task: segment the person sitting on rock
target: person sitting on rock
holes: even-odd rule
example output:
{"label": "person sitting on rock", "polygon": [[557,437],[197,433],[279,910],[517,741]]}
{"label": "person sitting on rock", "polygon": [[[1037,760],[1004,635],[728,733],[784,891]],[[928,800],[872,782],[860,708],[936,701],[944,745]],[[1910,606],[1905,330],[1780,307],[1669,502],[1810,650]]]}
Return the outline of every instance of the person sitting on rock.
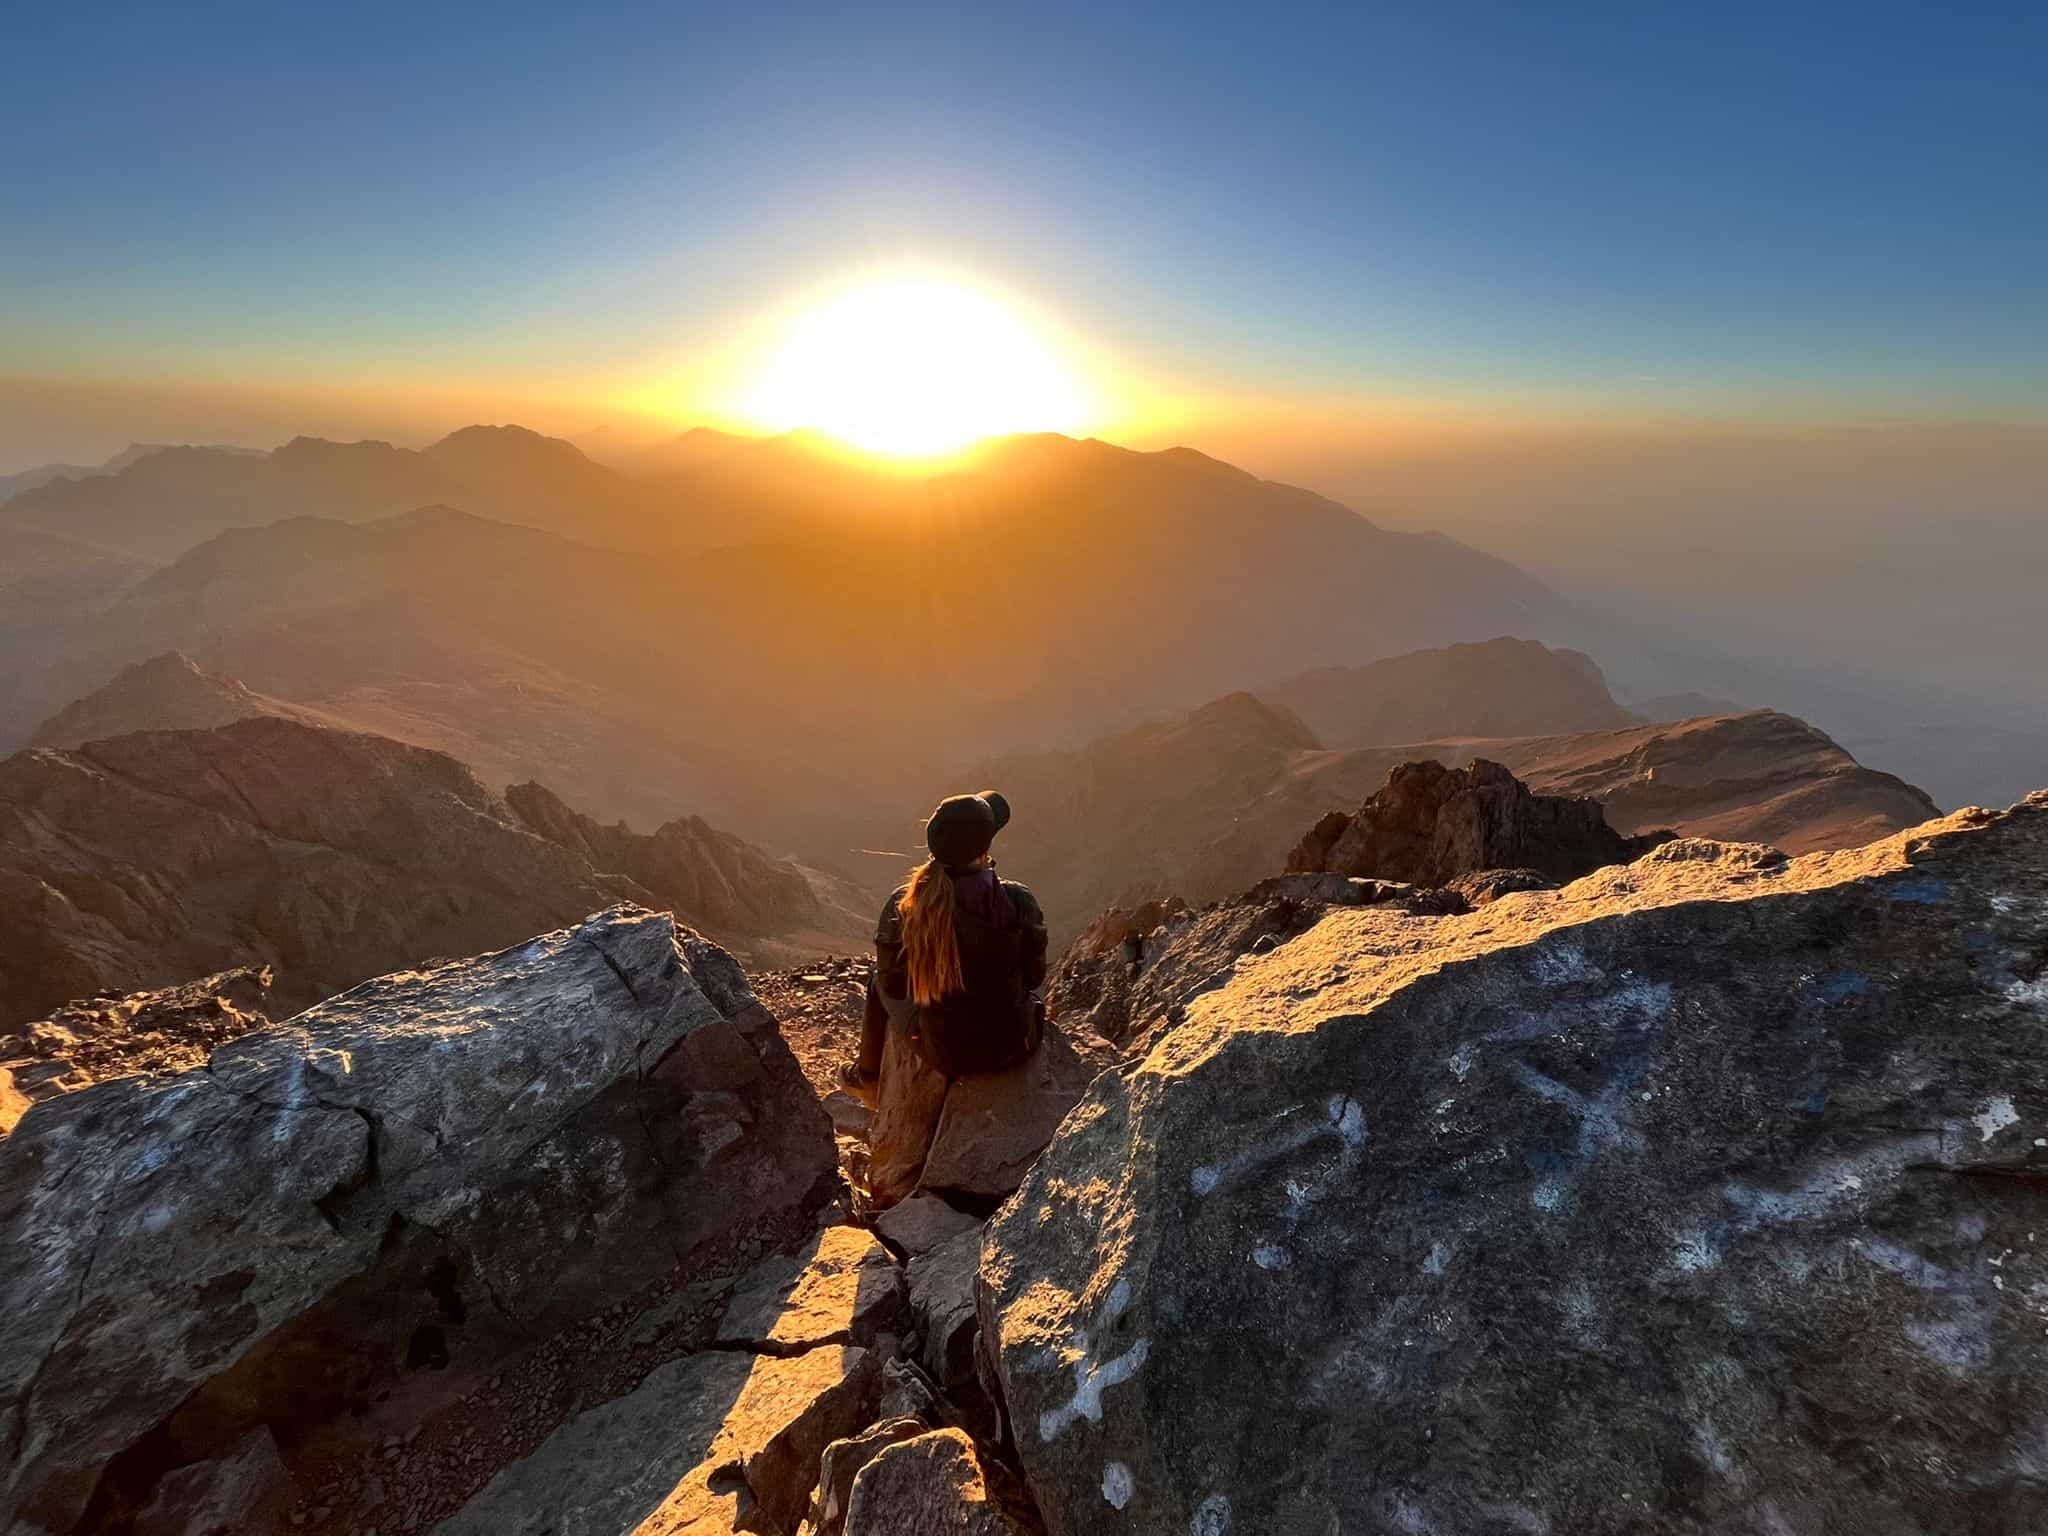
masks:
{"label": "person sitting on rock", "polygon": [[997,877],[989,851],[993,838],[1010,820],[1009,802],[993,790],[944,799],[925,824],[929,857],[892,896],[881,912],[876,935],[877,972],[868,990],[859,1057],[840,1069],[840,1085],[870,1104],[875,1102],[888,1029],[896,1022],[909,1029],[922,1059],[949,1078],[1003,1070],[1026,1058],[1037,1046],[1045,1015],[1041,993],[1047,974],[1047,929],[1041,906],[1026,886]]}

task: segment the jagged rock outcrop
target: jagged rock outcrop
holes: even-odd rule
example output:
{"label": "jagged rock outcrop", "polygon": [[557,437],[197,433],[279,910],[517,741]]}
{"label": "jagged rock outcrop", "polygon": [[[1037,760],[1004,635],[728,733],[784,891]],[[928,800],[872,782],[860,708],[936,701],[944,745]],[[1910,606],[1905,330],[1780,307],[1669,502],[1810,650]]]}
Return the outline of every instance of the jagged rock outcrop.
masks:
{"label": "jagged rock outcrop", "polygon": [[6,1135],[31,1102],[111,1078],[142,1072],[177,1072],[201,1065],[214,1047],[269,1024],[266,1012],[271,975],[268,969],[243,967],[168,988],[75,1001],[10,1034],[0,1035],[0,1136]]}
{"label": "jagged rock outcrop", "polygon": [[1050,1532],[1206,1533],[2039,1530],[2048,1520],[2040,1382],[2048,1349],[2048,792],[2004,813],[1964,813],[1860,850],[1787,860],[1767,849],[1682,840],[1554,891],[1514,895],[1468,916],[1420,917],[1378,907],[1336,908],[1305,934],[1242,961],[1140,1063],[1099,1078],[987,1235],[978,1298],[1026,1473]]}
{"label": "jagged rock outcrop", "polygon": [[828,920],[822,903],[802,871],[694,815],[669,821],[650,834],[637,834],[623,824],[606,826],[569,808],[546,787],[531,782],[507,788],[505,800],[523,824],[555,844],[581,852],[593,869],[625,876],[711,933],[744,935],[779,933],[822,926]]}
{"label": "jagged rock outcrop", "polygon": [[1391,772],[1384,786],[1352,814],[1333,813],[1321,819],[1287,859],[1289,871],[1334,873],[1442,887],[1461,877],[1492,870],[1531,870],[1554,882],[1575,879],[1605,865],[1626,862],[1674,835],[1660,831],[1632,838],[1615,833],[1594,800],[1534,795],[1501,764],[1475,758],[1467,769],[1455,769],[1430,759],[1402,764]]}
{"label": "jagged rock outcrop", "polygon": [[317,1434],[330,1451],[349,1442],[353,1414],[402,1387],[407,1412],[421,1416],[555,1329],[680,1274],[711,1244],[800,1221],[837,1186],[832,1134],[817,1101],[732,957],[659,914],[622,906],[504,952],[372,980],[284,1024],[230,1041],[194,1071],[122,1077],[32,1107],[0,1151],[0,1423],[6,1424],[0,1527],[63,1532],[118,1527],[181,1468],[234,1457],[247,1434],[264,1427],[286,1448]]}
{"label": "jagged rock outcrop", "polygon": [[[662,892],[594,863],[583,841],[557,842],[533,829],[452,758],[385,738],[263,716],[208,730],[136,734],[92,742],[74,750],[34,749],[0,762],[0,958],[0,1026],[41,1016],[70,999],[175,983],[242,964],[273,967],[275,1004],[289,1012],[395,967],[507,945],[624,899],[676,910],[721,940],[751,937],[707,920],[681,901],[689,840],[658,842]],[[736,860],[732,845],[713,833],[705,856]],[[763,890],[781,890],[782,879],[762,874]]]}
{"label": "jagged rock outcrop", "polygon": [[1179,902],[1155,906],[1166,918],[1148,931],[1129,930],[1121,921],[1095,924],[1067,949],[1049,980],[1048,1008],[1071,1027],[1094,1033],[1127,1050],[1143,1050],[1160,1030],[1180,1024],[1194,998],[1228,983],[1241,956],[1266,952],[1310,929],[1333,907],[1374,905],[1422,916],[1461,912],[1512,891],[1530,888],[1533,877],[1527,871],[1499,871],[1435,888],[1324,873],[1300,873],[1271,877],[1234,897],[1192,912]]}

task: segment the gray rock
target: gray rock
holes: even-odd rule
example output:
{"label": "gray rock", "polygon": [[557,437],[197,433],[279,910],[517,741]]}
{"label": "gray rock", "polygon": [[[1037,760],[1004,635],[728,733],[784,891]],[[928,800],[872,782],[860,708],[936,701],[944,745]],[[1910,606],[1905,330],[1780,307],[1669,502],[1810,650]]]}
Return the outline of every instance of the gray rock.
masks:
{"label": "gray rock", "polygon": [[1127,1075],[1103,1075],[989,1231],[979,1296],[1025,1472],[1051,1532],[1685,1532],[2025,1532],[2048,1528],[2048,1049],[2048,794],[2001,815],[1970,811],[1867,848],[1783,862],[1758,849],[1682,841],[1554,892],[1524,893],[1468,916],[1425,919],[1379,908],[1341,908],[1207,997]]}
{"label": "gray rock", "polygon": [[1231,900],[1210,906],[1167,928],[1161,938],[1147,944],[1143,961],[1136,969],[1121,960],[1114,950],[1103,951],[1078,942],[1063,956],[1050,984],[1048,1004],[1067,1027],[1130,1047],[1162,1024],[1176,1024],[1195,999],[1230,982],[1239,961],[1256,953],[1268,938],[1281,945],[1309,930],[1334,905],[1359,905],[1370,882],[1321,875],[1276,877]]}
{"label": "gray rock", "polygon": [[852,1484],[857,1473],[885,1447],[926,1433],[932,1427],[916,1417],[886,1418],[854,1436],[831,1443],[822,1453],[817,1491],[812,1514],[815,1536],[841,1536],[848,1510]]}
{"label": "gray rock", "polygon": [[865,1229],[837,1225],[817,1233],[800,1253],[766,1260],[749,1273],[719,1321],[718,1341],[786,1354],[828,1343],[874,1344],[880,1331],[901,1327],[908,1315],[904,1273],[887,1248]]}
{"label": "gray rock", "polygon": [[1017,1069],[1004,1073],[955,1079],[950,1085],[919,1183],[923,1189],[971,1199],[996,1200],[1011,1194],[1095,1076],[1115,1064],[1115,1050],[1090,1032],[1048,1023],[1040,1048]]}
{"label": "gray rock", "polygon": [[[736,1222],[799,1209],[828,1189],[835,1155],[828,1125],[784,1045],[730,958],[653,912],[618,907],[509,951],[368,982],[282,1025],[225,1044],[199,1070],[107,1082],[31,1107],[0,1153],[0,1421],[13,1425],[0,1478],[0,1521],[70,1531],[96,1490],[140,1506],[163,1467],[156,1455],[119,1456],[155,1433],[202,1457],[222,1454],[257,1423],[293,1431],[349,1422],[348,1407],[400,1382],[422,1416],[472,1368],[480,1369],[668,1272]],[[675,1049],[708,1030],[754,1057],[757,1081],[707,1089],[690,1080],[695,1053]]]}
{"label": "gray rock", "polygon": [[182,1467],[164,1477],[132,1525],[133,1536],[228,1536],[265,1526],[282,1513],[289,1499],[290,1479],[270,1431],[260,1428],[251,1431],[223,1457]]}
{"label": "gray rock", "polygon": [[631,1393],[583,1412],[556,1430],[534,1453],[499,1472],[460,1512],[437,1527],[442,1536],[532,1536],[640,1532],[648,1536],[721,1536],[740,1529],[787,1531],[801,1518],[826,1444],[857,1429],[873,1411],[877,1379],[873,1355],[861,1349],[828,1346],[788,1358],[718,1351],[680,1357],[655,1368]]}
{"label": "gray rock", "polygon": [[920,1193],[881,1213],[875,1220],[875,1230],[913,1260],[965,1232],[981,1230],[983,1223],[981,1219],[955,1208],[935,1195]]}
{"label": "gray rock", "polygon": [[884,1049],[879,1102],[870,1132],[869,1187],[876,1207],[886,1210],[920,1188],[973,1201],[993,1201],[1011,1193],[1095,1074],[1115,1063],[1115,1051],[1089,1031],[1051,1021],[1037,1050],[1021,1065],[1006,1072],[950,1079],[926,1066],[902,1028],[892,1028]]}
{"label": "gray rock", "polygon": [[869,1107],[851,1094],[841,1090],[833,1090],[824,1097],[823,1104],[836,1132],[843,1135],[864,1137],[868,1134],[874,1114]]}
{"label": "gray rock", "polygon": [[909,1267],[910,1305],[920,1340],[919,1362],[956,1402],[978,1394],[974,1368],[974,1346],[977,1327],[975,1284],[982,1244],[981,1230],[966,1231],[912,1261]]}
{"label": "gray rock", "polygon": [[887,1361],[882,1370],[879,1415],[883,1419],[905,1417],[919,1418],[935,1425],[946,1422],[948,1417],[939,1401],[937,1386],[915,1361],[903,1357]]}
{"label": "gray rock", "polygon": [[845,1536],[1024,1536],[1026,1529],[992,1493],[989,1477],[971,1439],[961,1430],[944,1428],[882,1448],[854,1477]]}
{"label": "gray rock", "polygon": [[749,1430],[757,1442],[747,1448],[740,1462],[753,1500],[752,1529],[792,1534],[807,1514],[827,1444],[853,1435],[876,1418],[879,1396],[879,1362],[873,1350],[811,1351],[778,1370],[765,1359],[758,1367],[752,1397],[743,1397],[738,1423],[743,1426],[751,1421],[776,1428],[764,1438]]}

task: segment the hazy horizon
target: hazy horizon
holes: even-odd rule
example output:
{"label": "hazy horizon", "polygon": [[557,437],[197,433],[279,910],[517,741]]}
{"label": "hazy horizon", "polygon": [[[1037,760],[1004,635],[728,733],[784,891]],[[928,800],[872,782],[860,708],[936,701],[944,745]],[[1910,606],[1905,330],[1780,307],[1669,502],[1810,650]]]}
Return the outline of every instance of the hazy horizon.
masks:
{"label": "hazy horizon", "polygon": [[[0,473],[101,461],[133,441],[274,447],[299,435],[422,446],[465,424],[516,422],[616,461],[697,424],[758,435],[808,425],[905,464],[982,436],[1048,429],[1150,451],[1180,445],[1345,504],[1387,530],[1442,533],[1512,563],[1575,604],[1623,689],[1705,688],[1807,711],[1879,752],[1898,730],[2048,734],[2037,584],[2048,553],[2048,213],[2028,196],[2048,122],[2038,78],[2048,14],[1995,4],[1956,13],[1737,5],[1700,13],[1597,6],[1559,15],[1484,3],[1417,14],[1290,11],[1205,18],[1064,8],[985,18],[922,5],[781,19],[617,8],[603,18],[364,9],[272,19],[214,7],[100,28],[88,17],[38,17],[36,65],[0,105],[11,153],[0,202],[0,279]],[[57,118],[84,126],[55,142],[35,129]]]}

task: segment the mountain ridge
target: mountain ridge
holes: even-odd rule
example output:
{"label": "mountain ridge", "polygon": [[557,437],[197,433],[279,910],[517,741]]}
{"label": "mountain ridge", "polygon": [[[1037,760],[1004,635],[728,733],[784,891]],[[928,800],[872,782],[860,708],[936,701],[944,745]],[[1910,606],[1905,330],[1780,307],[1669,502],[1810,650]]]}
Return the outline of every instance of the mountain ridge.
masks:
{"label": "mountain ridge", "polygon": [[35,747],[0,762],[0,907],[11,941],[0,961],[0,1013],[9,1023],[106,989],[135,991],[237,966],[270,965],[279,1002],[299,1008],[365,978],[444,954],[493,949],[623,900],[676,908],[681,919],[756,956],[813,951],[860,929],[851,909],[826,906],[805,873],[695,819],[642,835],[582,819],[540,786],[520,786],[509,799],[486,789],[470,768],[445,754],[357,730],[262,713],[208,729],[136,732],[67,748]]}
{"label": "mountain ridge", "polygon": [[1816,727],[1774,711],[1525,738],[1464,738],[1340,749],[1302,743],[1300,721],[1245,694],[1247,701],[1219,713],[1218,705],[1102,738],[1082,749],[984,759],[965,778],[1001,788],[1020,810],[1000,849],[1005,866],[1037,889],[1061,938],[1076,932],[1102,911],[1177,896],[1197,904],[1231,895],[1284,868],[1290,850],[1327,812],[1353,812],[1403,764],[1426,758],[1459,769],[1478,757],[1499,762],[1536,793],[1597,799],[1615,833],[1627,837],[1670,826],[1682,835],[1771,843],[1792,854],[1859,845],[1941,814],[1925,794],[1892,775],[1865,768]]}

